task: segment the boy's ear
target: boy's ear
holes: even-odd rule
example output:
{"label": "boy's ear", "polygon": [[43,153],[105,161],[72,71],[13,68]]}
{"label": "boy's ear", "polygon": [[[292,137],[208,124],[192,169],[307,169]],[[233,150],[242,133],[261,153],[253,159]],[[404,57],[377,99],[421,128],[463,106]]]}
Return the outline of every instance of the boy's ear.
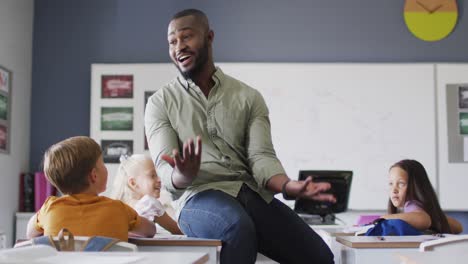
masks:
{"label": "boy's ear", "polygon": [[88,177],[89,178],[89,182],[91,183],[95,183],[97,179],[97,175],[96,168],[93,168]]}

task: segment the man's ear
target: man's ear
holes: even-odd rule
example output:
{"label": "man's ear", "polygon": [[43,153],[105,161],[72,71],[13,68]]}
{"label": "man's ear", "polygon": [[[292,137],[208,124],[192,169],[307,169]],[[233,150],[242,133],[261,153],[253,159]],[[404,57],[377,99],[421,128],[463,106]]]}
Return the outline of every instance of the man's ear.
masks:
{"label": "man's ear", "polygon": [[209,42],[209,44],[213,44],[212,43],[214,39],[214,32],[213,30],[209,30],[208,35],[207,33],[207,38]]}

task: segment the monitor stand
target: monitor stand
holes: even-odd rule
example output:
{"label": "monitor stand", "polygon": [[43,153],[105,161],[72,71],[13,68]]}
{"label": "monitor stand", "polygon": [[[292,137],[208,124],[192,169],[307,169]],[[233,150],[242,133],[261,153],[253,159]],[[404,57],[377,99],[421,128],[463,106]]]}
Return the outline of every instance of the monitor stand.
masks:
{"label": "monitor stand", "polygon": [[299,214],[300,217],[309,225],[336,225],[335,220],[335,216],[332,212],[331,214],[321,215],[303,214]]}

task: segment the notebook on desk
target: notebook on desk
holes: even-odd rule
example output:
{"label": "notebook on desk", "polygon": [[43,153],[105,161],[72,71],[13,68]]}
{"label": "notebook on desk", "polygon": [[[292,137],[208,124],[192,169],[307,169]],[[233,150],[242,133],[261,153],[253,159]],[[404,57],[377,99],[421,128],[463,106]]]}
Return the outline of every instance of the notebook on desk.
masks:
{"label": "notebook on desk", "polygon": [[310,225],[331,225],[335,224],[335,213],[343,212],[347,210],[348,203],[353,173],[352,171],[342,170],[300,170],[298,180],[304,180],[311,176],[314,182],[327,182],[331,184],[331,188],[325,193],[332,193],[336,198],[336,203],[317,201],[308,199],[300,198],[295,201],[294,211],[307,223]]}

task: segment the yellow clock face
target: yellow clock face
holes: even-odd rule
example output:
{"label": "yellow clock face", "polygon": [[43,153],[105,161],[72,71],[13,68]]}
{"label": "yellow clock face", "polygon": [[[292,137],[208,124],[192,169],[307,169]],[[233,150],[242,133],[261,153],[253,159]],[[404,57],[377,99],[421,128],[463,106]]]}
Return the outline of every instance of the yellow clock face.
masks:
{"label": "yellow clock face", "polygon": [[426,41],[438,41],[448,36],[454,28],[456,24],[458,16],[458,12],[456,0],[406,0],[404,8],[404,20],[410,32],[415,36]]}

